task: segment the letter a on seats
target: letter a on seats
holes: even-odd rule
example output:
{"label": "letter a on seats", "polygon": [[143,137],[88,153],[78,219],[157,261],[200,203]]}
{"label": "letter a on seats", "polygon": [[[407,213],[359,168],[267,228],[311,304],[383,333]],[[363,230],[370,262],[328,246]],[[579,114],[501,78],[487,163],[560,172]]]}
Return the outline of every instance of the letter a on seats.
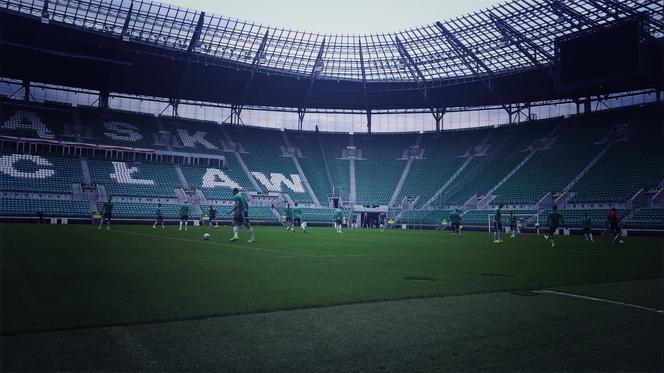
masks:
{"label": "letter a on seats", "polygon": [[207,188],[225,187],[228,188],[237,188],[241,189],[240,185],[227,176],[222,170],[214,168],[207,168],[207,169],[202,179],[202,187]]}
{"label": "letter a on seats", "polygon": [[20,129],[34,131],[40,139],[55,139],[55,135],[46,126],[36,114],[32,112],[18,111],[8,119],[2,126],[2,130],[13,130]]}

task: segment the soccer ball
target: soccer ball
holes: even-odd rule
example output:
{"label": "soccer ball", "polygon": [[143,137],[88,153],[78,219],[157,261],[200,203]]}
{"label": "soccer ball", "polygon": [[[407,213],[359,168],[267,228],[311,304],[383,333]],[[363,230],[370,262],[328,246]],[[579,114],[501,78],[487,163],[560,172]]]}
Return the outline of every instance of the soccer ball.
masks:
{"label": "soccer ball", "polygon": [[210,234],[206,233],[203,235],[203,240],[209,240],[210,238]]}

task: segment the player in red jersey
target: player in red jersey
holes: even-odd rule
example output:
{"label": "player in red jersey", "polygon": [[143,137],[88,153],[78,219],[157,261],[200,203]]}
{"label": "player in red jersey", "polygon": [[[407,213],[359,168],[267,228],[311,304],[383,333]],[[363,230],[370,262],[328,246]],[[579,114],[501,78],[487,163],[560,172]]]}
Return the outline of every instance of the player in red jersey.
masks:
{"label": "player in red jersey", "polygon": [[610,233],[614,243],[624,244],[624,242],[621,238],[622,234],[621,229],[619,225],[618,218],[618,213],[616,209],[612,208],[609,212],[607,217],[608,227]]}

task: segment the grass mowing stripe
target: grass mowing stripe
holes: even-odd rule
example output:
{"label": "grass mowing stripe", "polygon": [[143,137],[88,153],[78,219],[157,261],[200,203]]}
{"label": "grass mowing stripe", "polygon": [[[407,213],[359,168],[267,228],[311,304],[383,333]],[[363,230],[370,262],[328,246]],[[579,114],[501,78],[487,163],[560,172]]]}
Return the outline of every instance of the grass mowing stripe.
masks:
{"label": "grass mowing stripe", "polygon": [[[109,232],[90,226],[40,226],[24,224],[1,224],[2,246],[0,250],[0,297],[12,301],[2,303],[0,333],[102,325],[112,325],[195,318],[204,315],[228,315],[368,302],[393,299],[409,299],[527,289],[550,289],[562,286],[661,276],[662,240],[650,238],[630,238],[626,246],[616,247],[603,240],[588,245],[580,236],[560,237],[554,250],[539,236],[525,235],[501,245],[492,245],[487,233],[468,233],[456,241],[438,232],[410,231],[381,232],[366,230],[337,235],[331,229],[313,228],[306,236],[264,226],[257,231],[259,248],[242,242],[233,244],[217,239],[232,234],[228,228],[215,230],[193,227],[186,232],[171,228],[157,231],[148,226],[116,226]],[[204,242],[201,236],[207,231],[214,238]],[[480,274],[510,274],[514,276],[484,276]],[[428,278],[438,281],[413,281]],[[641,304],[628,298],[622,301]]]}
{"label": "grass mowing stripe", "polygon": [[[294,256],[311,257],[315,257],[314,255],[310,255],[293,252],[289,252],[273,249],[268,249],[262,248],[252,245],[242,245],[230,242],[224,242],[223,245],[226,245],[241,248],[247,248],[253,250],[276,253],[283,255]],[[141,236],[180,241],[183,242],[189,242],[199,244],[206,244],[208,242],[189,239],[178,237],[173,237],[169,236],[167,237],[145,233],[136,232],[123,230],[110,230],[113,232],[117,232],[124,233]],[[223,247],[221,242],[211,242],[212,245]]]}

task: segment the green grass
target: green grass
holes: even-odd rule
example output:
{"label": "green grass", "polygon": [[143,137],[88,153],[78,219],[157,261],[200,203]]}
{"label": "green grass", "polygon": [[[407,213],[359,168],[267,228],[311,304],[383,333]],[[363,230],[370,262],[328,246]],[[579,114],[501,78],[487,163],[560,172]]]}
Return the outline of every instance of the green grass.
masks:
{"label": "green grass", "polygon": [[246,230],[241,232],[241,242],[227,243],[232,231],[227,227],[214,231],[209,242],[201,238],[208,228],[194,227],[183,233],[172,227],[154,230],[149,226],[115,226],[112,231],[99,231],[88,225],[50,226],[3,224],[0,228],[1,307],[1,332],[5,333],[168,320],[406,298],[442,296],[606,282],[662,276],[663,242],[661,238],[629,237],[625,246],[612,246],[606,238],[597,238],[597,242],[586,244],[581,236],[559,237],[555,248],[549,247],[541,236],[523,235],[495,246],[489,233],[466,233],[459,239],[453,239],[448,232],[424,231],[349,231],[337,236],[332,228],[314,228],[307,234],[287,232],[279,228],[256,227],[257,242],[248,245]]}

